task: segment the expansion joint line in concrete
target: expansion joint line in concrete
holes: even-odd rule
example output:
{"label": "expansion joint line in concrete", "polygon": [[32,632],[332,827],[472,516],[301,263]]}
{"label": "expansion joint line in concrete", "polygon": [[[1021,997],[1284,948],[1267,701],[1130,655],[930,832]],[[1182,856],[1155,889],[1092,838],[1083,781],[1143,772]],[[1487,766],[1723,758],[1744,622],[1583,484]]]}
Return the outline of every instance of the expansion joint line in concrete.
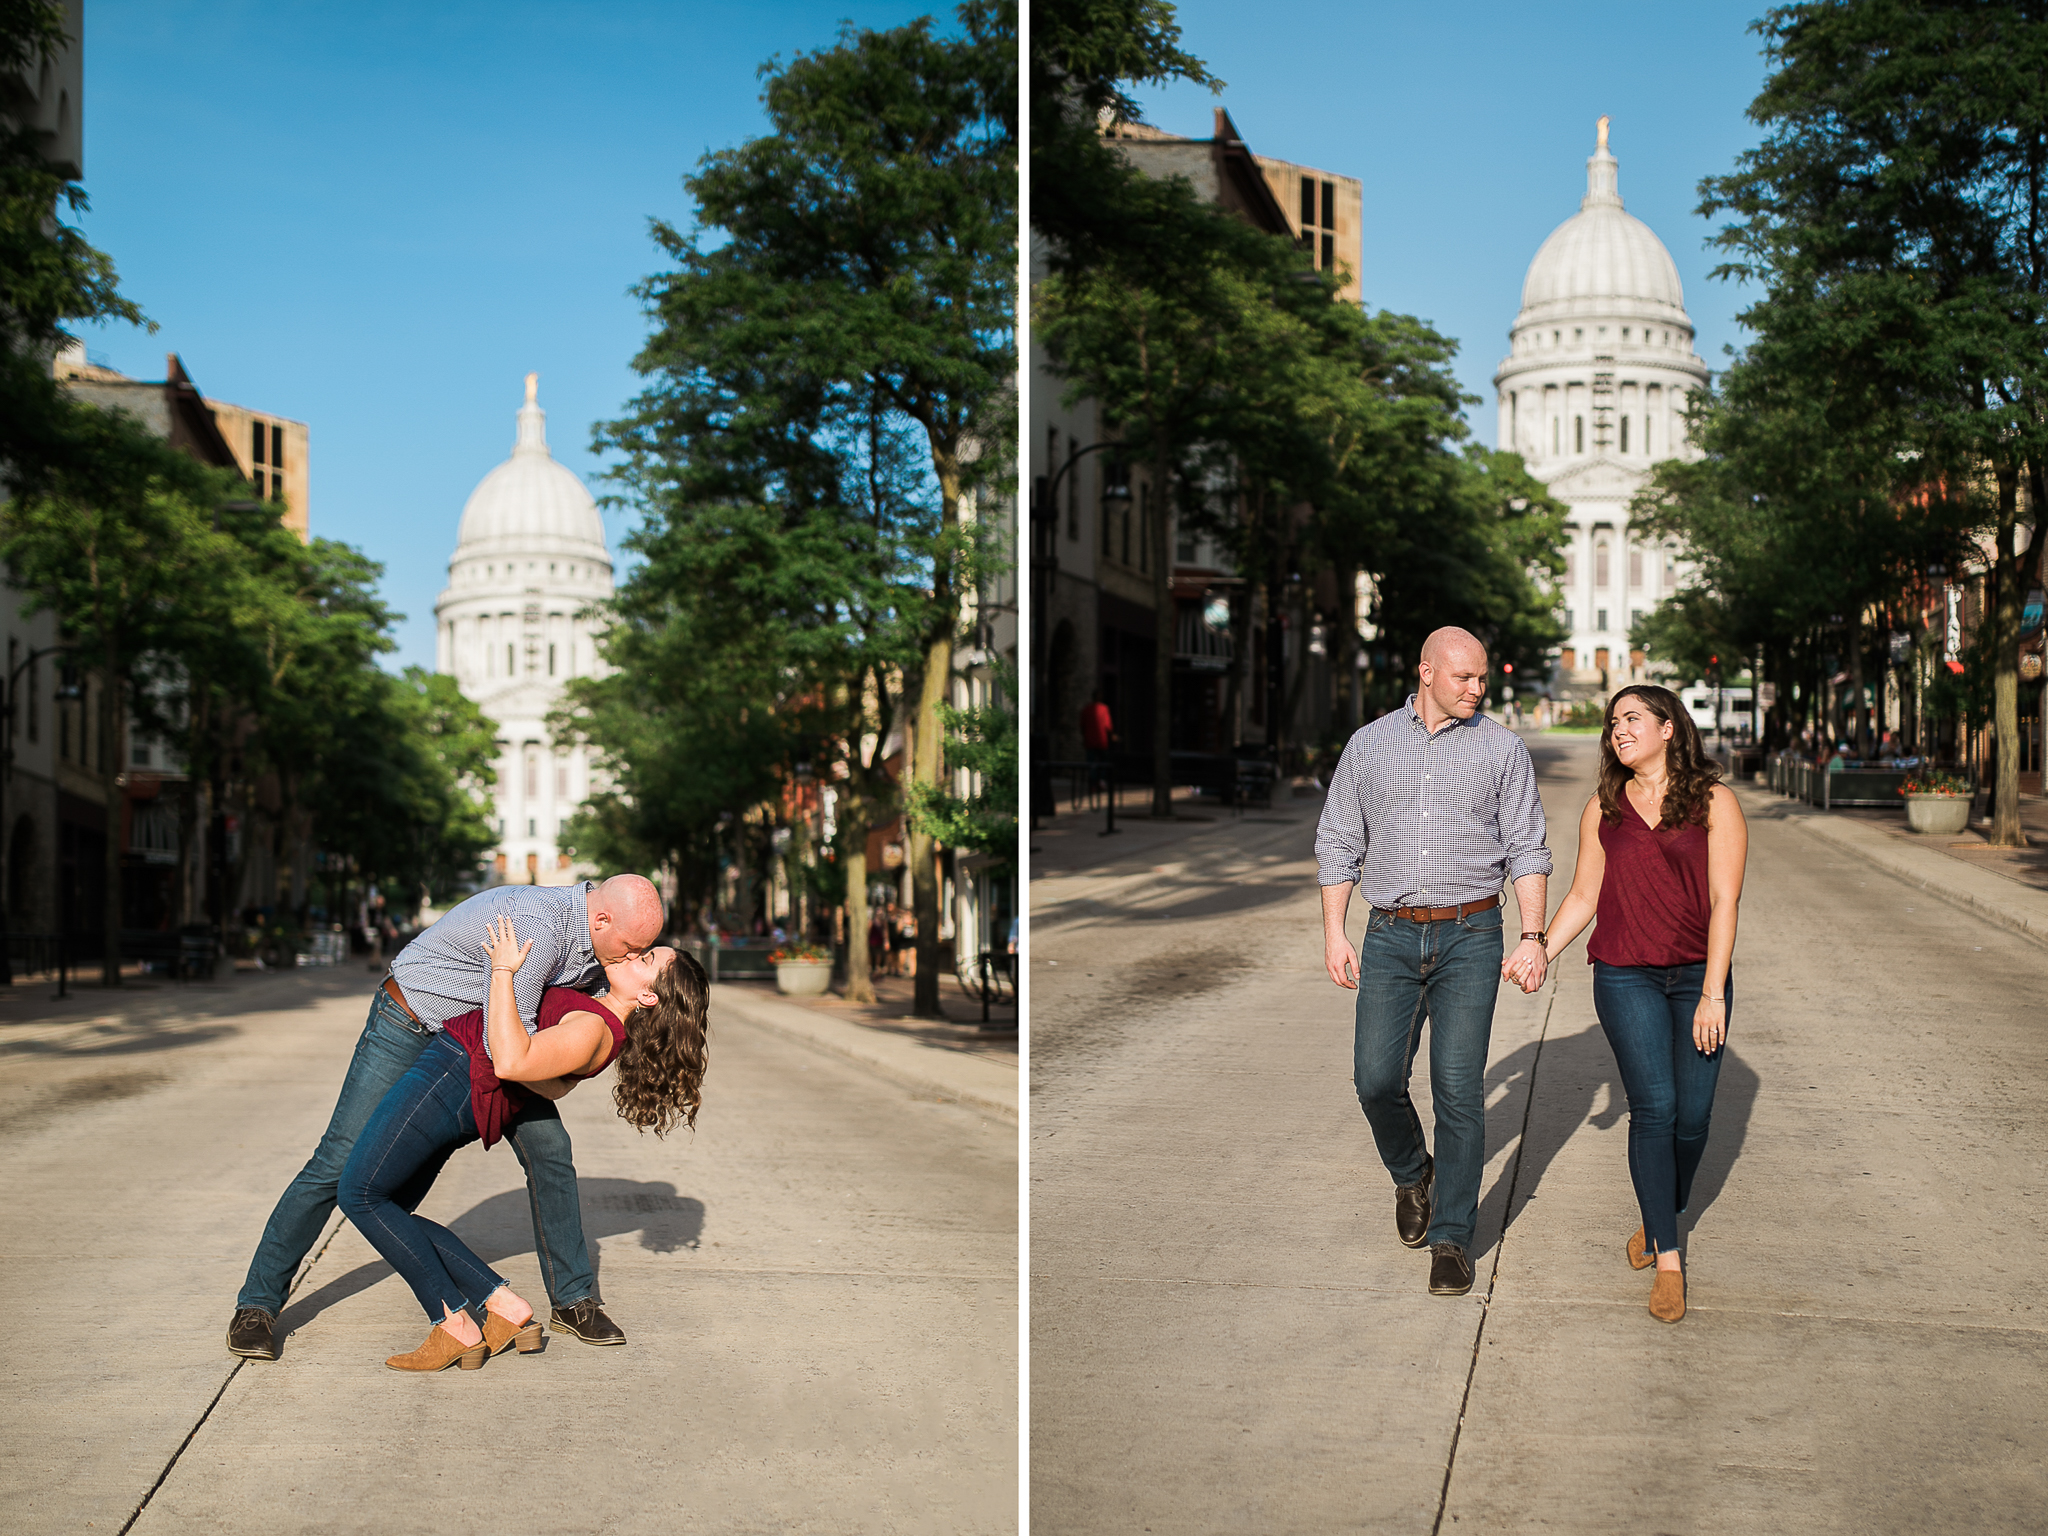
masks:
{"label": "expansion joint line in concrete", "polygon": [[[246,1358],[237,1358],[219,1388],[115,1536],[126,1536],[144,1512],[222,1399],[233,1381],[248,1362]],[[295,1281],[286,1299],[298,1291],[338,1234],[343,1222],[338,1219]]]}
{"label": "expansion joint line in concrete", "polygon": [[1480,1307],[1480,1314],[1466,1380],[1447,1458],[1437,1511],[1430,1536],[1440,1536],[1448,1504],[1448,1497],[1476,1370],[1508,1232],[1514,1218],[1520,1168],[1526,1146],[1536,1092],[1541,1058],[1556,998],[1556,980],[1549,981],[1549,995],[1529,1071],[1523,1121],[1509,1172],[1508,1196],[1504,1209],[1502,1231],[1496,1243],[1494,1260]]}

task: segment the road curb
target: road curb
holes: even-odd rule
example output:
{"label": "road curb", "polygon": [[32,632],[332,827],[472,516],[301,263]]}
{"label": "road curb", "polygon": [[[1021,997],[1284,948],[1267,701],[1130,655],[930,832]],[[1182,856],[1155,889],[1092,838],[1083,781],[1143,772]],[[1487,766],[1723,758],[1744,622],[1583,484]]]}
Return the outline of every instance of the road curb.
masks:
{"label": "road curb", "polygon": [[959,1103],[1016,1123],[1020,1120],[1018,1069],[981,1056],[938,1048],[828,1016],[802,1007],[720,985],[710,988],[711,1014],[729,1016],[818,1052],[849,1060],[916,1092]]}
{"label": "road curb", "polygon": [[1890,834],[1748,786],[1737,786],[1748,811],[1771,810],[1775,818],[1798,827],[1843,851],[1858,855],[1879,869],[1910,882],[1918,889],[2048,948],[2048,896],[1997,873],[1968,866],[1938,851],[1903,844]]}

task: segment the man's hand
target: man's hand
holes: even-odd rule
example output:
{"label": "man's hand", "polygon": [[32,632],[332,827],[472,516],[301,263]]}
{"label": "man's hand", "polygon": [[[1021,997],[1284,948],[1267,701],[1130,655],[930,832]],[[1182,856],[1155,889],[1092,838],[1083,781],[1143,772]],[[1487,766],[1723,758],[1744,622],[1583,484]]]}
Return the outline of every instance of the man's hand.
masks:
{"label": "man's hand", "polygon": [[1520,986],[1525,993],[1533,993],[1541,987],[1547,971],[1547,959],[1543,946],[1533,939],[1526,939],[1521,941],[1503,962],[1502,973],[1504,978]]}
{"label": "man's hand", "polygon": [[1340,987],[1353,990],[1357,988],[1358,957],[1356,952],[1341,930],[1326,930],[1325,958],[1326,970],[1333,982]]}

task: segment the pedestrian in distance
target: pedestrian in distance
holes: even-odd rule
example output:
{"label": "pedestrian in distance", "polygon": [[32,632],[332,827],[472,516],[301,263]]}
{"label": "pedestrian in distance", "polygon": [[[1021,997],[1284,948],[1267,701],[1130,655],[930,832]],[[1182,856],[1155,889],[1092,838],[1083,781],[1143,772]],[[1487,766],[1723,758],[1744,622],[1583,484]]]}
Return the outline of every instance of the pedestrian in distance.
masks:
{"label": "pedestrian in distance", "polygon": [[502,914],[490,922],[482,948],[491,968],[487,1007],[450,1020],[381,1101],[354,1145],[339,1182],[339,1204],[351,1222],[408,1283],[431,1321],[427,1338],[416,1350],[386,1360],[393,1370],[434,1373],[454,1363],[471,1370],[515,1344],[522,1354],[541,1350],[543,1331],[530,1306],[455,1234],[413,1212],[453,1152],[477,1140],[489,1148],[530,1117],[553,1115],[555,1102],[617,1060],[616,1105],[627,1122],[661,1136],[677,1124],[693,1126],[706,1067],[707,978],[694,959],[665,946],[620,958],[604,966],[605,987],[594,996],[553,986],[541,995],[535,1031],[529,1036],[518,1006],[514,980],[534,949],[533,940],[519,941],[513,920]]}
{"label": "pedestrian in distance", "polygon": [[[1489,669],[1482,642],[1463,629],[1445,628],[1430,634],[1421,651],[1418,689],[1405,706],[1354,733],[1333,775],[1315,840],[1328,972],[1335,985],[1356,991],[1353,1081],[1382,1161],[1393,1181],[1396,1234],[1405,1246],[1431,1248],[1429,1291],[1440,1296],[1465,1294],[1473,1283],[1472,1248],[1485,1143],[1484,1077],[1493,1014],[1505,965],[1520,976],[1544,972],[1541,925],[1551,862],[1532,760],[1520,736],[1480,712]],[[1431,1154],[1408,1085],[1425,1018],[1429,1027],[1436,1152]],[[1519,940],[1504,962],[1501,890],[1511,880],[1521,918]],[[1348,942],[1345,921],[1353,885],[1360,885],[1370,908],[1359,947]]]}
{"label": "pedestrian in distance", "polygon": [[1097,688],[1092,694],[1090,703],[1084,706],[1080,715],[1080,729],[1088,771],[1088,785],[1091,795],[1098,784],[1108,784],[1115,733],[1112,714],[1101,689]]}
{"label": "pedestrian in distance", "polygon": [[[605,985],[603,965],[648,952],[659,937],[665,920],[661,900],[652,883],[637,875],[619,875],[603,882],[556,887],[502,885],[467,899],[404,946],[375,993],[325,1134],[275,1206],[253,1257],[226,1336],[229,1352],[246,1358],[275,1361],[281,1352],[275,1326],[296,1273],[336,1206],[338,1182],[357,1139],[379,1104],[448,1021],[484,1006],[492,974],[481,947],[492,919],[515,916],[535,939],[535,951],[516,988],[521,1014],[532,1028],[546,986],[589,992]],[[596,1345],[622,1345],[626,1337],[601,1307],[583,1229],[571,1141],[552,1106],[521,1119],[509,1137],[527,1175],[541,1273],[554,1308],[552,1325]]]}
{"label": "pedestrian in distance", "polygon": [[[1591,922],[1595,1012],[1614,1053],[1629,1107],[1628,1163],[1643,1224],[1624,1246],[1632,1267],[1657,1266],[1648,1309],[1659,1320],[1675,1324],[1685,1313],[1685,1283],[1678,1227],[1707,1144],[1713,1098],[1725,1050],[1733,1004],[1732,961],[1747,849],[1746,822],[1683,704],[1668,688],[1631,684],[1609,699],[1601,742],[1598,787],[1581,816],[1578,860],[1572,884],[1548,930],[1544,959],[1555,961]],[[1509,973],[1529,991],[1541,983],[1541,971],[1526,967]]]}

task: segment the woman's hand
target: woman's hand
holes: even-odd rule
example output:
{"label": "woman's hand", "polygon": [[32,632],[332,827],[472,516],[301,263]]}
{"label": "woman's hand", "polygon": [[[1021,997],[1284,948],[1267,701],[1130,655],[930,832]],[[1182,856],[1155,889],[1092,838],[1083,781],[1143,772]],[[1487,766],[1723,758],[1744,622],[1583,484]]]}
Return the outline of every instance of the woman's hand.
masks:
{"label": "woman's hand", "polygon": [[512,921],[509,916],[502,916],[493,920],[487,927],[487,939],[483,946],[493,971],[504,970],[517,972],[532,948],[532,940],[521,945],[516,938]]}
{"label": "woman's hand", "polygon": [[1702,1054],[1713,1055],[1725,1043],[1726,1029],[1726,999],[1715,999],[1703,994],[1696,1008],[1693,1024],[1693,1037],[1697,1048]]}

